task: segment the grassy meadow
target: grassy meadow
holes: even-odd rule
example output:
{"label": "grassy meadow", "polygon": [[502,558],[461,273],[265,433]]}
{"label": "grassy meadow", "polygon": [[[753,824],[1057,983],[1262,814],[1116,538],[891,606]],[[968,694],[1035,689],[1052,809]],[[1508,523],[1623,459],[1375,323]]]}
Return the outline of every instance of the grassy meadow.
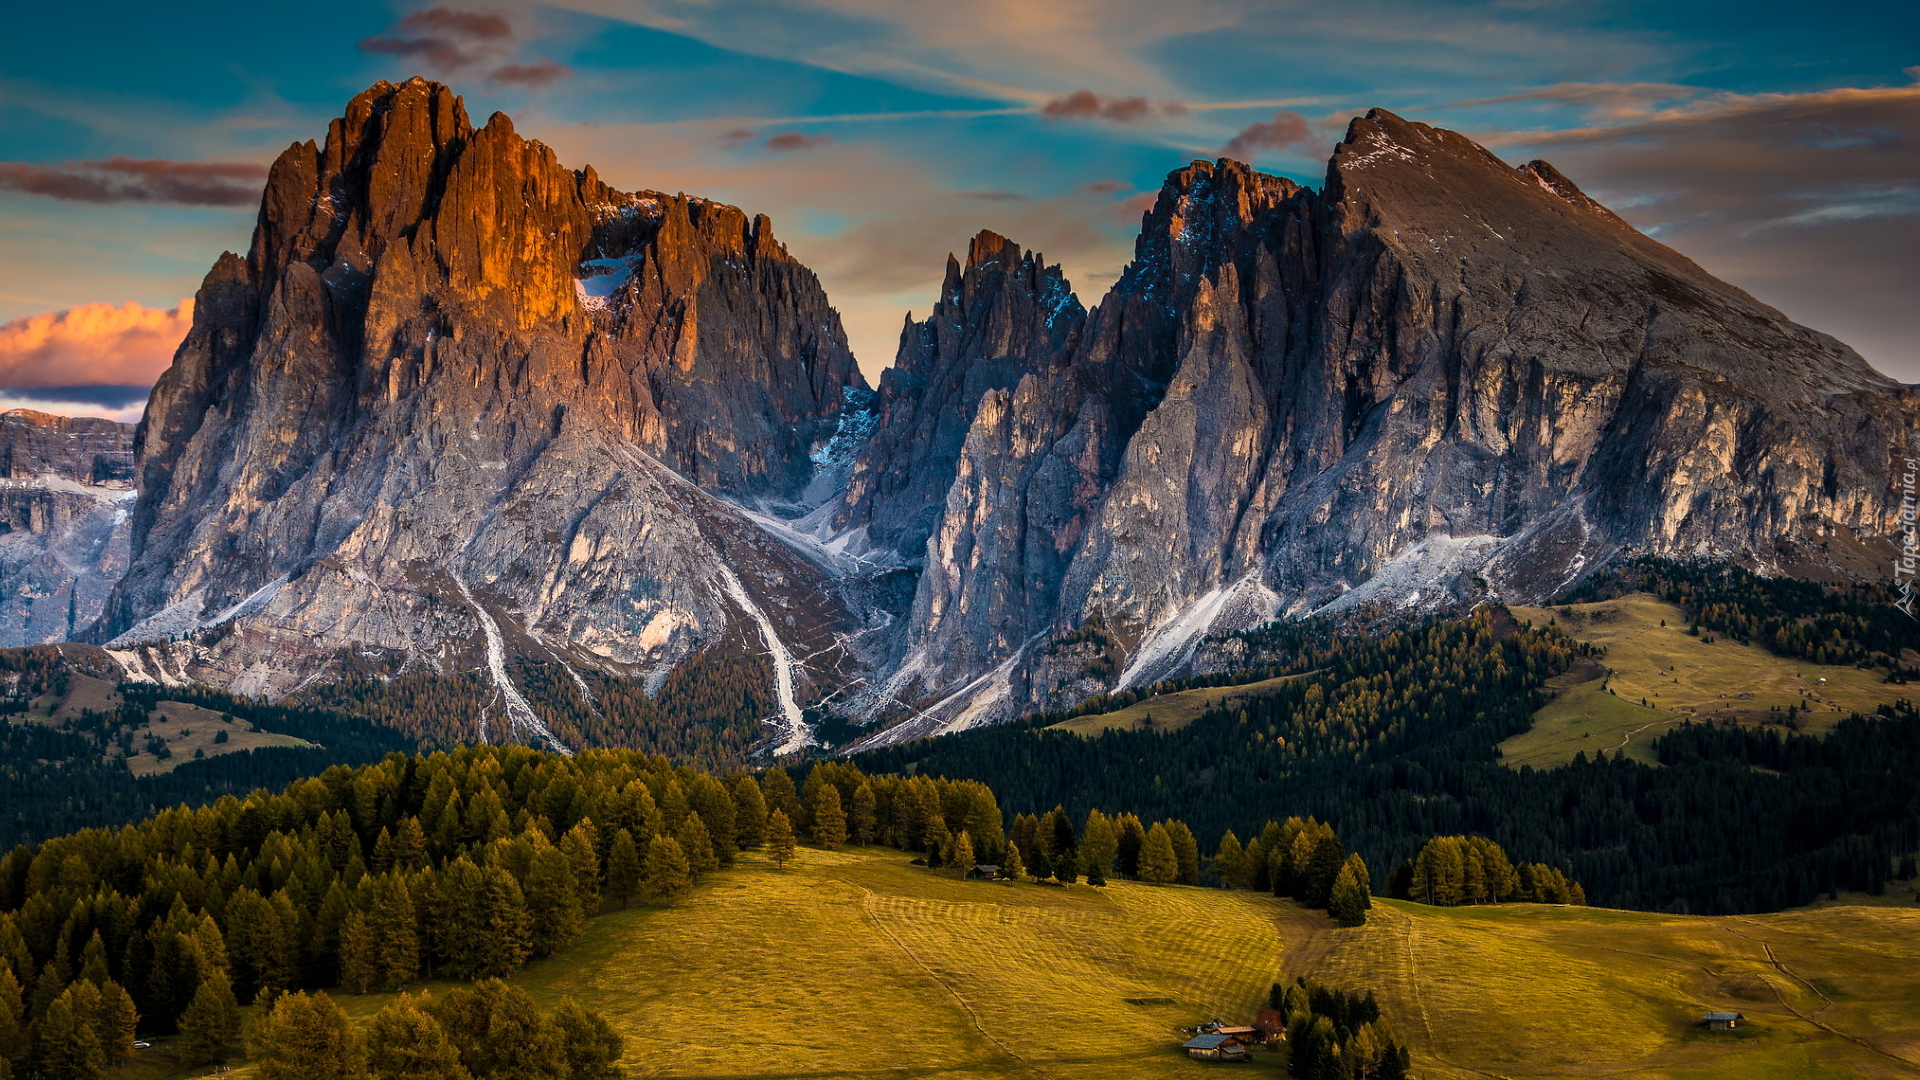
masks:
{"label": "grassy meadow", "polygon": [[1100,714],[1076,717],[1054,724],[1051,728],[1091,736],[1109,730],[1143,730],[1150,727],[1161,730],[1174,730],[1185,726],[1209,711],[1233,701],[1273,690],[1286,682],[1303,676],[1290,675],[1253,683],[1215,688],[1199,688],[1156,695],[1124,708]]}
{"label": "grassy meadow", "polygon": [[1709,719],[1746,724],[1782,723],[1789,704],[1804,710],[1800,730],[1818,733],[1853,711],[1866,712],[1911,692],[1909,687],[1888,685],[1877,672],[1789,659],[1718,636],[1687,634],[1688,618],[1681,609],[1649,595],[1635,594],[1608,601],[1554,608],[1512,607],[1513,617],[1540,627],[1555,620],[1570,636],[1605,648],[1598,661],[1557,677],[1551,685],[1557,696],[1536,714],[1533,728],[1500,745],[1507,765],[1544,768],[1569,762],[1577,752],[1607,751],[1654,764],[1650,744],[1668,726],[1684,719]]}
{"label": "grassy meadow", "polygon": [[[1254,1076],[1284,1074],[1283,1054],[1260,1054],[1247,1066],[1192,1062],[1180,1055],[1178,1027],[1216,1016],[1248,1020],[1274,979],[1303,973],[1341,985],[1376,988],[1390,1024],[1414,1047],[1416,1077],[1920,1077],[1920,907],[1834,905],[1767,916],[1707,918],[1519,905],[1455,910],[1378,900],[1369,926],[1341,930],[1323,915],[1262,894],[1118,883],[1099,889],[968,882],[910,865],[898,851],[803,851],[786,872],[750,855],[671,908],[638,907],[593,919],[583,940],[513,979],[548,1007],[569,994],[603,1012],[625,1037],[631,1077],[768,1078],[776,1077],[1127,1078],[1201,1077],[1218,1068]],[[1707,1009],[1743,1011],[1752,1023],[1734,1034],[1711,1034],[1695,1024]],[[362,1021],[392,998],[390,994],[340,998]]]}

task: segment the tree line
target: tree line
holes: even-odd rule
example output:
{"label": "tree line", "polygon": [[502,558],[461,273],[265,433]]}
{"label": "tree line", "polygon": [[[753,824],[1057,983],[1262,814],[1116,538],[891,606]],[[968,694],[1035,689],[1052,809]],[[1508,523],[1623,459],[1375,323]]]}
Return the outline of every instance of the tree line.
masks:
{"label": "tree line", "polygon": [[1292,986],[1275,982],[1269,994],[1269,1005],[1285,1018],[1289,1052],[1288,1073],[1303,1080],[1405,1080],[1412,1061],[1408,1048],[1397,1040],[1382,1022],[1375,993],[1340,990],[1300,977]]}
{"label": "tree line", "polygon": [[1018,814],[1061,805],[1078,820],[1094,808],[1186,822],[1201,836],[1240,833],[1264,818],[1311,817],[1334,824],[1344,844],[1373,868],[1400,868],[1432,837],[1479,836],[1494,841],[1517,862],[1546,866],[1581,885],[1589,902],[1606,906],[1716,914],[1779,910],[1843,889],[1881,890],[1904,856],[1920,848],[1920,717],[1900,703],[1840,725],[1821,739],[1780,740],[1779,766],[1749,767],[1770,741],[1703,725],[1681,726],[1655,743],[1662,767],[1600,754],[1552,770],[1511,769],[1499,760],[1498,743],[1530,727],[1548,679],[1579,659],[1584,649],[1554,628],[1520,628],[1502,609],[1485,609],[1465,618],[1432,621],[1374,637],[1347,637],[1297,678],[1172,730],[1110,730],[1092,738],[1030,724],[990,727],[874,751],[856,758],[871,771],[916,770],[985,781]]}

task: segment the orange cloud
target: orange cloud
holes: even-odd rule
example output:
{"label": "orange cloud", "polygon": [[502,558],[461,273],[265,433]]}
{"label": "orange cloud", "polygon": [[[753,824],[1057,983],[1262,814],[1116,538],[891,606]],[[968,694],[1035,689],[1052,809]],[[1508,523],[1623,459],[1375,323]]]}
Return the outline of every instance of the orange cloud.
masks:
{"label": "orange cloud", "polygon": [[118,306],[94,302],[64,311],[39,313],[0,324],[0,389],[126,385],[151,385],[170,362],[174,352],[191,326],[193,301],[185,298],[174,310],[150,308],[131,302]]}

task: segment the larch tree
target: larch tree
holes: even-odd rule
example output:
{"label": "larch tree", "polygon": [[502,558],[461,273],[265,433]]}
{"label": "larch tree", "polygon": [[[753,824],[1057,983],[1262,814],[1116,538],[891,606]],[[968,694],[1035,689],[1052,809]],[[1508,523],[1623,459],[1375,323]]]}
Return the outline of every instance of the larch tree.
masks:
{"label": "larch tree", "polygon": [[947,860],[948,865],[961,874],[970,871],[975,864],[975,855],[970,834],[964,830],[953,835]]}
{"label": "larch tree", "polygon": [[849,827],[852,840],[863,846],[872,843],[876,835],[877,813],[877,798],[870,784],[863,781],[854,791],[851,813],[849,817]]}
{"label": "larch tree", "polygon": [[623,1039],[601,1015],[584,1007],[569,996],[552,1013],[552,1023],[559,1032],[569,1080],[618,1080],[625,1075],[618,1063],[624,1048]]}
{"label": "larch tree", "polygon": [[706,873],[719,867],[719,859],[715,851],[715,844],[699,812],[690,811],[682,821],[674,836],[687,857],[691,871],[695,874]]}
{"label": "larch tree", "polygon": [[[99,989],[99,1001],[95,1017],[95,1028],[109,1065],[123,1065],[132,1057],[139,1016],[131,995],[117,982],[107,980],[96,984]],[[215,977],[224,981],[226,976],[216,973]]]}
{"label": "larch tree", "polygon": [[584,924],[585,913],[577,890],[576,877],[567,857],[561,849],[548,845],[535,853],[525,878],[524,891],[534,954],[551,955],[561,947],[577,938]]}
{"label": "larch tree", "polygon": [[1019,882],[1026,874],[1026,868],[1023,863],[1019,846],[1015,843],[1009,843],[1006,854],[1001,865],[1001,876],[1006,879]]}
{"label": "larch tree", "polygon": [[608,856],[606,891],[611,900],[623,908],[629,905],[638,894],[643,880],[643,869],[637,847],[631,833],[624,828],[615,832]]}
{"label": "larch tree", "polygon": [[363,1042],[345,1011],[324,992],[296,992],[279,996],[270,1012],[252,1027],[247,1043],[255,1066],[255,1075],[264,1080],[365,1080],[366,1060]]}
{"label": "larch tree", "polygon": [[847,820],[838,788],[833,783],[821,783],[816,790],[809,811],[812,827],[812,838],[815,844],[823,848],[834,849],[847,841]]}
{"label": "larch tree", "polygon": [[1178,871],[1175,882],[1187,885],[1198,885],[1200,869],[1199,849],[1195,836],[1184,822],[1176,819],[1167,822],[1167,830],[1174,849]]}
{"label": "larch tree", "polygon": [[1172,840],[1164,824],[1157,822],[1148,830],[1140,851],[1139,874],[1140,880],[1156,884],[1168,884],[1177,880],[1180,870]]}
{"label": "larch tree", "polygon": [[775,862],[777,867],[783,869],[786,862],[792,860],[796,854],[797,844],[791,821],[785,811],[777,808],[770,812],[767,829],[766,844],[769,855]]}
{"label": "larch tree", "polygon": [[692,877],[689,861],[679,842],[671,836],[659,835],[650,840],[645,862],[647,891],[650,897],[663,902],[670,902],[688,891],[691,887]]}
{"label": "larch tree", "polygon": [[469,1080],[470,1075],[442,1025],[410,995],[404,995],[373,1016],[365,1035],[368,1070],[371,1080]]}
{"label": "larch tree", "polygon": [[1212,872],[1224,888],[1239,888],[1243,886],[1242,881],[1245,863],[1244,851],[1233,829],[1228,829],[1222,836],[1210,866]]}
{"label": "larch tree", "polygon": [[1088,883],[1097,886],[1106,884],[1108,876],[1114,872],[1114,862],[1118,852],[1118,835],[1111,819],[1095,809],[1089,811],[1081,834],[1079,868],[1086,876]]}
{"label": "larch tree", "polygon": [[735,808],[736,838],[741,850],[754,850],[765,842],[768,812],[767,805],[759,784],[750,776],[741,776],[733,785],[732,794]]}
{"label": "larch tree", "polygon": [[574,877],[575,888],[583,913],[589,917],[598,912],[600,906],[601,872],[598,831],[590,818],[584,818],[567,831],[560,845]]}
{"label": "larch tree", "polygon": [[229,981],[223,976],[217,974],[204,980],[179,1022],[179,1053],[183,1064],[190,1066],[203,1065],[223,1059],[235,1045],[241,1029],[241,1013]]}
{"label": "larch tree", "polygon": [[72,985],[50,1003],[34,1024],[34,1045],[31,1060],[31,1072],[47,1080],[95,1080],[106,1068],[106,1055],[90,1018],[77,1000]]}
{"label": "larch tree", "polygon": [[1356,854],[1347,859],[1338,874],[1331,889],[1327,909],[1329,914],[1343,927],[1356,927],[1365,923],[1370,901],[1366,883],[1367,873],[1362,857]]}

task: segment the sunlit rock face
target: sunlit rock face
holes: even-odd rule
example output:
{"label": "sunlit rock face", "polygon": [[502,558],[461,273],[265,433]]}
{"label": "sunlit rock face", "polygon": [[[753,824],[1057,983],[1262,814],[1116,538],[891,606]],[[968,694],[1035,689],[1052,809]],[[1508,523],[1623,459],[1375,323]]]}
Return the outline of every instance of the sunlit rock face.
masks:
{"label": "sunlit rock face", "polygon": [[763,614],[795,655],[831,650],[848,616],[830,573],[752,523],[738,508],[803,509],[822,457],[868,395],[820,283],[773,238],[769,221],[698,197],[616,191],[517,134],[504,114],[475,129],[448,88],[419,80],[359,94],[320,144],[292,145],[271,169],[251,250],[221,258],[200,290],[193,329],[155,390],[139,435],[132,561],[95,636],[122,646],[176,639],[166,658],[183,676],[276,695],[321,672],[342,649],[380,655],[412,669],[465,670],[477,664],[495,630],[506,651],[655,676],[699,650],[727,641],[764,652]]}

